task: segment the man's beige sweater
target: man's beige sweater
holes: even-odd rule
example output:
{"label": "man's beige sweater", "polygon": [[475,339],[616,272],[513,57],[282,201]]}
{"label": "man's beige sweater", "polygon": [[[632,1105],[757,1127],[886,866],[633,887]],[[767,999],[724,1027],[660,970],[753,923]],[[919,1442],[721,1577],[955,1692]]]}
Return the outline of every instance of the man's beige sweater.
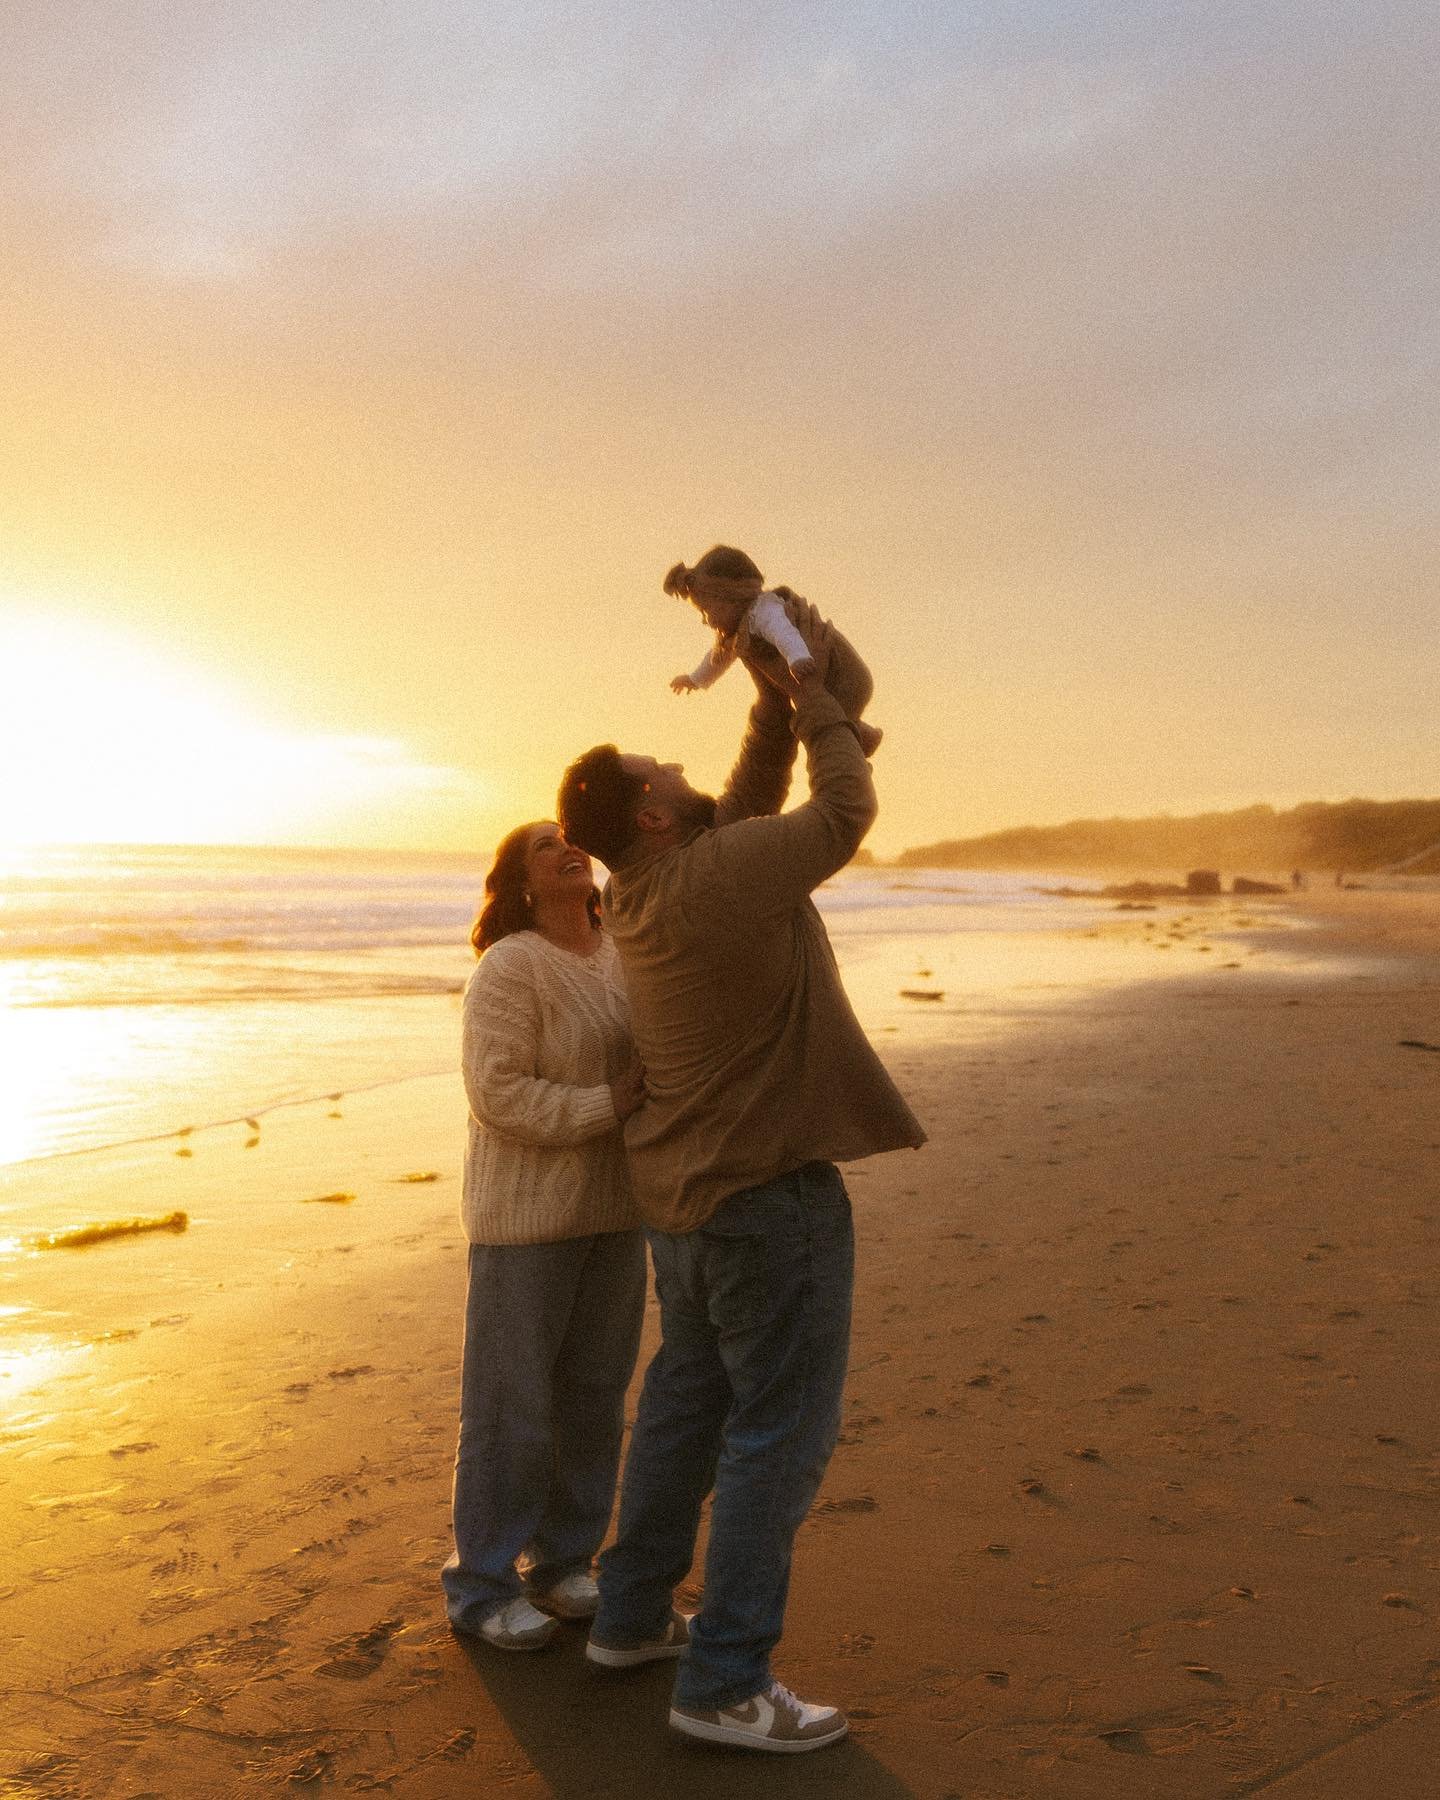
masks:
{"label": "man's beige sweater", "polygon": [[752,816],[781,803],[791,751],[763,703],[752,712],[750,731],[713,827],[659,852],[641,848],[611,873],[605,915],[623,964],[636,1044],[646,1069],[647,1100],[624,1130],[637,1204],[647,1225],[675,1234],[699,1228],[729,1194],[775,1178],[813,1160],[843,1161],[924,1142],[923,1131],[873,1051],[851,1010],[812,891],[850,860],[876,815],[870,768],[837,701],[818,690],[797,709],[794,730],[806,748],[811,797],[805,804],[779,816]]}
{"label": "man's beige sweater", "polygon": [[621,1076],[631,1056],[628,1009],[615,948],[607,936],[592,956],[575,955],[530,930],[506,936],[483,954],[467,985],[463,1005],[463,1071],[470,1112],[461,1217],[471,1243],[527,1244],[616,1231],[638,1225],[620,1130],[608,1084]]}

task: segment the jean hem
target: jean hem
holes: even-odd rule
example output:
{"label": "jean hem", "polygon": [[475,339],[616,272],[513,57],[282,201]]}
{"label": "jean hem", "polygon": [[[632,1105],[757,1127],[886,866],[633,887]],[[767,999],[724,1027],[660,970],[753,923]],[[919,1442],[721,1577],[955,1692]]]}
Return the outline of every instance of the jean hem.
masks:
{"label": "jean hem", "polygon": [[617,1633],[602,1626],[601,1615],[598,1611],[591,1622],[591,1632],[597,1641],[610,1648],[628,1650],[635,1649],[657,1641],[664,1637],[674,1610],[672,1601],[658,1618],[654,1628],[636,1633],[632,1631]]}
{"label": "jean hem", "polygon": [[522,1581],[522,1590],[527,1593],[547,1593],[573,1574],[592,1574],[593,1556],[583,1556],[546,1566],[542,1574],[534,1570],[527,1571]]}
{"label": "jean hem", "polygon": [[681,1695],[678,1683],[672,1694],[672,1705],[692,1710],[722,1710],[735,1707],[769,1690],[773,1678],[768,1672],[758,1686],[746,1684],[721,1690],[722,1697],[689,1698]]}

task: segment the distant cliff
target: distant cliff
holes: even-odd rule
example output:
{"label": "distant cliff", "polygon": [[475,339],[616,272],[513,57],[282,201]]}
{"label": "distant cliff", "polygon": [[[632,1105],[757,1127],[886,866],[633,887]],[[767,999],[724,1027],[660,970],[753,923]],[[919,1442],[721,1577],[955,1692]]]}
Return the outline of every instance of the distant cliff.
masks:
{"label": "distant cliff", "polygon": [[986,869],[1185,869],[1205,867],[1242,872],[1289,870],[1367,872],[1406,861],[1408,874],[1440,873],[1440,799],[1380,802],[1357,799],[1339,803],[1311,802],[1283,812],[1266,805],[1189,817],[1160,816],[1137,819],[1079,820],[1053,827],[1020,827],[967,839],[955,839],[907,850],[895,859],[898,866]]}

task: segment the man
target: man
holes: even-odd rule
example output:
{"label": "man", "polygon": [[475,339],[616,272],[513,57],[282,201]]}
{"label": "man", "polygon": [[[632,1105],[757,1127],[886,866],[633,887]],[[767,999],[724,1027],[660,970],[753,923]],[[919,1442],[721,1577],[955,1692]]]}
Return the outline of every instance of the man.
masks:
{"label": "man", "polygon": [[[560,788],[556,813],[565,837],[610,866],[605,915],[622,960],[648,1098],[625,1128],[633,1185],[652,1249],[664,1339],[646,1375],[625,1469],[617,1542],[600,1560],[600,1602],[586,1655],[611,1668],[679,1657],[670,1724],[685,1735],[757,1750],[797,1753],[843,1737],[848,1724],[838,1708],[803,1703],[771,1677],[770,1653],[781,1635],[794,1535],[817,1489],[838,1433],[850,1325],[853,1249],[849,1200],[834,1162],[924,1142],[924,1134],[854,1020],[812,892],[851,859],[877,813],[870,768],[840,705],[824,691],[823,640],[814,674],[759,689],[737,766],[718,802],[690,788],[680,767],[601,745],[571,765]],[[691,1567],[702,1502],[714,1490],[702,1609],[692,1622],[672,1608],[673,1589]],[[806,749],[811,799],[780,816],[797,737]]]}

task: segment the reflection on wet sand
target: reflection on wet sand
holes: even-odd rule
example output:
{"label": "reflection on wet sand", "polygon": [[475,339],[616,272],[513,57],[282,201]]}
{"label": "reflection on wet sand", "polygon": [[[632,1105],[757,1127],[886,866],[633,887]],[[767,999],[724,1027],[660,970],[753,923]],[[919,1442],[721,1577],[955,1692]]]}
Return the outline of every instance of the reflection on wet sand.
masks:
{"label": "reflection on wet sand", "polygon": [[[1440,1423],[1440,1302],[1433,1290],[1433,1059],[1403,1047],[1434,1011],[1433,959],[1366,961],[1353,922],[1325,964],[1240,936],[1221,958],[1177,919],[1162,919],[1168,953],[1104,935],[993,947],[982,979],[963,943],[930,936],[841,952],[887,1060],[933,1136],[923,1153],[849,1168],[860,1250],[852,1369],[840,1450],[800,1541],[780,1674],[851,1711],[854,1736],[805,1790],[875,1800],[958,1791],[1089,1792],[1152,1800],[1158,1755],[1174,1800],[1269,1784],[1354,1729],[1399,1721],[1432,1686],[1423,1622],[1436,1605],[1440,1541],[1425,1510]],[[17,1241],[1,1260],[0,1631],[26,1651],[22,1682],[0,1701],[0,1785],[40,1792],[234,1793],[315,1783],[422,1797],[540,1782],[556,1793],[633,1793],[637,1767],[655,1792],[733,1793],[735,1766],[679,1751],[664,1735],[665,1670],[598,1694],[571,1628],[547,1657],[500,1669],[467,1654],[444,1626],[435,1574],[446,1553],[465,1253],[456,1215],[465,1108],[457,1078],[450,1076],[350,1096],[338,1121],[324,1099],[271,1113],[254,1148],[244,1120],[191,1133],[183,1162],[163,1143],[10,1170],[0,1208],[29,1229],[186,1211],[191,1225],[42,1256]],[[922,968],[946,999],[923,1006],[898,997]]]}

